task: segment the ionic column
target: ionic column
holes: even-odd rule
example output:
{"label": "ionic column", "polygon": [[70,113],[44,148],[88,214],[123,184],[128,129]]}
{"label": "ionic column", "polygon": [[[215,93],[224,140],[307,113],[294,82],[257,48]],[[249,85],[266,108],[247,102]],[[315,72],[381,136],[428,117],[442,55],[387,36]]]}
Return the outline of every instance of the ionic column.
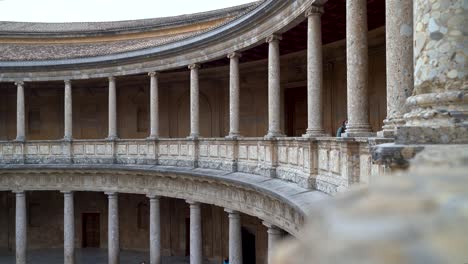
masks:
{"label": "ionic column", "polygon": [[242,256],[242,246],[241,223],[240,216],[239,212],[228,209],[224,209],[228,213],[229,221],[229,263],[234,264],[242,264],[243,259]]}
{"label": "ionic column", "polygon": [[64,83],[65,83],[64,100],[64,140],[71,140],[72,138],[72,94],[71,81],[69,80],[65,80]]}
{"label": "ionic column", "polygon": [[17,86],[17,118],[16,122],[17,128],[17,133],[16,140],[19,141],[24,141],[25,139],[25,113],[24,92],[24,82],[20,81],[19,81],[14,84]]}
{"label": "ionic column", "polygon": [[198,71],[200,68],[200,64],[192,64],[187,67],[191,70],[190,75],[190,115],[191,129],[189,137],[195,139],[199,137],[199,80]]}
{"label": "ionic column", "polygon": [[230,60],[230,102],[230,129],[228,138],[235,138],[240,136],[239,127],[239,107],[240,93],[239,70],[239,58],[241,57],[240,53],[234,52],[227,56]]}
{"label": "ionic column", "polygon": [[262,223],[269,229],[267,230],[268,236],[268,245],[267,260],[267,264],[271,264],[272,262],[272,258],[278,242],[280,241],[282,234],[282,230],[277,227],[266,222]]}
{"label": "ionic column", "polygon": [[404,124],[403,116],[406,111],[406,99],[412,94],[414,81],[413,74],[413,0],[386,0],[386,62],[387,116],[384,122],[383,130],[378,132],[378,137],[394,137],[396,127]]}
{"label": "ionic column", "polygon": [[63,192],[64,196],[64,264],[75,264],[75,257],[74,238],[75,232],[74,209],[74,198],[73,192],[69,191],[65,191],[67,192]]}
{"label": "ionic column", "polygon": [[275,137],[282,136],[280,125],[281,125],[281,116],[280,112],[281,104],[280,72],[280,64],[279,41],[282,39],[280,35],[272,35],[266,39],[266,42],[269,43],[268,68],[268,110],[269,128],[266,137],[271,138]]}
{"label": "ionic column", "polygon": [[196,202],[191,201],[187,201],[190,207],[190,264],[202,264],[202,240],[201,219],[201,211],[200,204]]}
{"label": "ionic column", "polygon": [[148,74],[150,77],[150,134],[149,138],[154,139],[155,139],[159,137],[159,97],[158,92],[159,94],[158,87],[158,73],[156,72],[151,72]]}
{"label": "ionic column", "polygon": [[113,192],[106,193],[108,196],[108,264],[119,264],[119,253],[120,249],[119,244],[119,223],[118,200],[118,194]]}
{"label": "ionic column", "polygon": [[15,230],[16,238],[15,236],[16,246],[16,264],[26,264],[27,237],[27,230],[26,207],[26,200],[24,191],[17,191],[16,194],[16,201],[15,222],[15,226],[16,226]]}
{"label": "ionic column", "polygon": [[160,203],[159,196],[149,195],[150,203],[150,264],[161,264],[161,238],[160,215]]}
{"label": "ionic column", "polygon": [[372,135],[369,121],[368,96],[368,47],[367,36],[368,32],[367,23],[367,0],[346,0],[346,43],[347,51],[347,99],[348,125],[345,136],[350,137],[364,137]]}
{"label": "ionic column", "polygon": [[321,21],[321,16],[323,12],[323,7],[311,6],[306,12],[306,16],[308,20],[308,31],[307,38],[308,36],[307,61],[307,98],[308,120],[308,127],[306,131],[305,137],[311,137],[324,136],[326,134],[323,128],[323,106],[323,73],[322,50]]}
{"label": "ionic column", "polygon": [[109,79],[109,83],[108,106],[108,138],[112,140],[117,138],[117,111],[116,92],[116,88],[115,77],[111,76],[107,79]]}
{"label": "ionic column", "polygon": [[448,144],[468,143],[468,82],[466,66],[467,59],[466,50],[466,1],[462,0],[442,1],[430,1],[414,0],[414,7],[414,89],[411,97],[407,99],[408,112],[404,115],[405,125],[397,129],[396,143],[405,144],[435,144],[439,143]]}

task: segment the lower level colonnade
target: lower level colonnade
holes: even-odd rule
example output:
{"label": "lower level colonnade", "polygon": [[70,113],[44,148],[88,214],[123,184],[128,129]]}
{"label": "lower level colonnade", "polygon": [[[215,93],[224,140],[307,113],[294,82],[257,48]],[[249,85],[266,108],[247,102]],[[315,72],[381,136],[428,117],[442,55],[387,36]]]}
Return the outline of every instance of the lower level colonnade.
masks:
{"label": "lower level colonnade", "polygon": [[[27,256],[28,240],[28,227],[32,223],[29,214],[31,209],[26,198],[26,190],[15,191],[15,202],[16,206],[15,213],[15,244],[16,264],[24,264],[29,263]],[[119,216],[119,193],[115,192],[105,192],[108,200],[108,232],[107,234],[108,262],[113,264],[120,263],[120,236],[121,226],[118,219],[123,216]],[[63,234],[64,264],[72,264],[76,263],[75,240],[75,199],[73,191],[62,191],[64,200],[63,217]],[[148,217],[149,231],[149,263],[154,264],[162,264],[161,220],[160,197],[156,195],[150,194],[146,197],[149,202],[149,213]],[[189,234],[189,244],[185,244],[189,247],[190,264],[199,264],[204,263],[203,250],[202,220],[201,203],[187,200],[190,209]],[[248,243],[248,241],[243,241],[241,218],[240,212],[225,207],[228,218],[228,249],[229,263],[235,264],[239,264],[243,263],[243,243]],[[266,249],[267,263],[271,263],[270,260],[277,243],[285,234],[282,230],[268,222],[262,221],[263,225],[267,228],[267,245]],[[221,244],[223,241],[212,241]]]}

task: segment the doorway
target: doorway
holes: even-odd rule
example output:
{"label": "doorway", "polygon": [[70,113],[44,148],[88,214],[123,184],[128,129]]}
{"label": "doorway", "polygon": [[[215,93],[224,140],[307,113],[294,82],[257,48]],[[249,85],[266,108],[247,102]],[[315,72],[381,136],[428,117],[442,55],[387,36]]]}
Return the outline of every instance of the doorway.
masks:
{"label": "doorway", "polygon": [[256,246],[255,235],[248,231],[246,228],[242,227],[242,249],[243,263],[246,264],[252,264],[256,263]]}
{"label": "doorway", "polygon": [[100,246],[100,214],[98,213],[83,213],[82,216],[82,247],[85,248],[99,248]]}

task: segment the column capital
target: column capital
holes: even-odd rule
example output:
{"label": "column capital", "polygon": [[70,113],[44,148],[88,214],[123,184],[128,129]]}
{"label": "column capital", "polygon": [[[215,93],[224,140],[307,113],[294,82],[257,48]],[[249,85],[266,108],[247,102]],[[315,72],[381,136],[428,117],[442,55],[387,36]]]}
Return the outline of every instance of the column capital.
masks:
{"label": "column capital", "polygon": [[281,229],[278,227],[277,226],[265,221],[263,221],[262,224],[268,228],[268,233],[273,234],[281,234]]}
{"label": "column capital", "polygon": [[319,6],[313,5],[306,9],[305,13],[305,17],[307,17],[317,15],[321,16],[324,12],[324,8],[321,6]]}
{"label": "column capital", "polygon": [[191,207],[194,206],[195,206],[199,207],[200,205],[200,203],[195,201],[190,200],[186,200],[186,201]]}
{"label": "column capital", "polygon": [[106,195],[110,198],[114,198],[119,194],[116,192],[105,192]]}
{"label": "column capital", "polygon": [[229,53],[227,56],[227,58],[231,59],[235,58],[239,58],[243,56],[242,55],[241,53],[236,51],[236,52]]}
{"label": "column capital", "polygon": [[74,191],[68,190],[61,190],[60,192],[64,194],[65,195],[69,195],[74,193]]}
{"label": "column capital", "polygon": [[24,196],[25,194],[25,190],[13,190],[12,192],[16,194],[16,196]]}
{"label": "column capital", "polygon": [[71,80],[69,79],[65,79],[64,82],[65,85],[71,85]]}
{"label": "column capital", "polygon": [[201,65],[196,63],[194,64],[187,65],[189,66],[187,67],[191,70],[196,69],[200,69],[201,67]]}
{"label": "column capital", "polygon": [[24,82],[22,81],[16,81],[14,84],[17,86],[23,86],[24,84]]}
{"label": "column capital", "polygon": [[160,198],[160,196],[155,194],[149,194],[145,195],[151,200],[159,200]]}
{"label": "column capital", "polygon": [[226,208],[223,210],[228,213],[228,217],[230,218],[234,218],[239,219],[240,217],[240,213],[238,211]]}
{"label": "column capital", "polygon": [[115,76],[108,76],[109,83],[110,82],[115,82]]}
{"label": "column capital", "polygon": [[150,72],[149,71],[148,76],[152,77],[156,77],[159,76],[159,72],[153,71],[154,72]]}
{"label": "column capital", "polygon": [[267,37],[266,40],[267,43],[276,42],[278,42],[282,40],[282,35],[280,34],[275,34],[277,33],[273,34]]}

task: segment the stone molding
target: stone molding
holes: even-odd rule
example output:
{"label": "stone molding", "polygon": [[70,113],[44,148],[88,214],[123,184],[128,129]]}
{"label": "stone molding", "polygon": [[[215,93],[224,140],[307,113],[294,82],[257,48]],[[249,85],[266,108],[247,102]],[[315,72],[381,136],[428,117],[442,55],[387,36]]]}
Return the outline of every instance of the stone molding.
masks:
{"label": "stone molding", "polygon": [[90,166],[76,165],[65,166],[61,165],[18,165],[0,170],[0,191],[18,190],[33,191],[46,190],[50,191],[67,189],[71,191],[92,191],[116,194],[123,193],[148,194],[182,199],[200,203],[211,204],[251,215],[272,223],[296,236],[304,221],[304,216],[309,206],[329,196],[319,192],[300,188],[292,184],[288,184],[276,179],[266,182],[259,176],[234,173],[232,178],[227,177],[225,173],[202,169],[192,169],[146,166],[122,166],[114,165],[110,166],[94,165]]}

